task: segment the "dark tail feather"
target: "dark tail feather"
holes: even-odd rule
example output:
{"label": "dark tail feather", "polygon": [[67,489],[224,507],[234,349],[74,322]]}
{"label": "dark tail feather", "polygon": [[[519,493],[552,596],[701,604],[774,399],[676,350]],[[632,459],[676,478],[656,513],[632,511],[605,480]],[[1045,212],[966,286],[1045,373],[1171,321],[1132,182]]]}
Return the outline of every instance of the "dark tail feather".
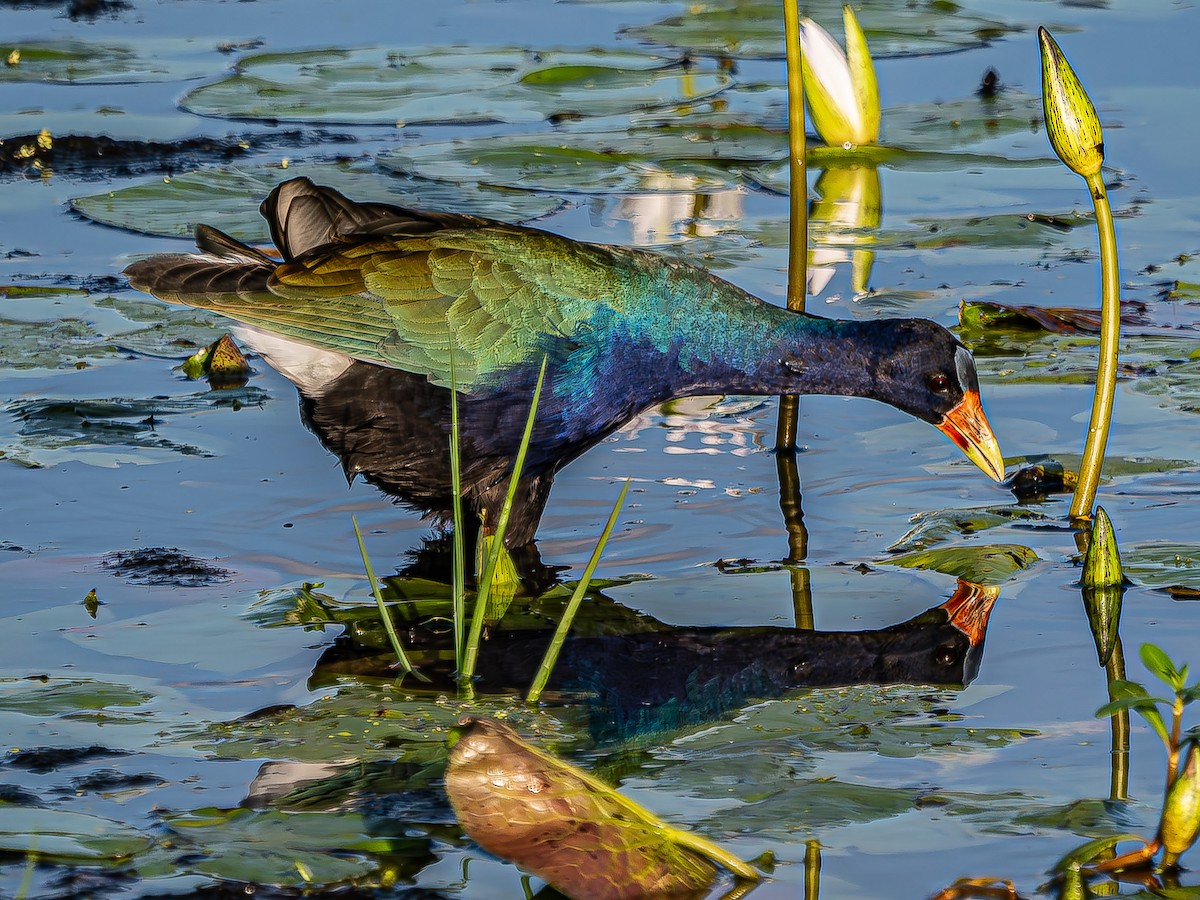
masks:
{"label": "dark tail feather", "polygon": [[214,257],[167,253],[136,262],[125,269],[124,273],[134,288],[167,301],[196,306],[209,306],[231,295],[244,299],[252,295],[269,294],[266,281],[278,265],[274,261],[267,263],[242,258],[225,260]]}
{"label": "dark tail feather", "polygon": [[398,237],[428,234],[446,228],[462,228],[488,224],[487,220],[472,216],[449,213],[424,213],[402,207],[379,203],[360,203],[349,199],[334,189],[314,184],[309,178],[301,177],[279,184],[260,205],[260,211],[269,224],[274,243],[287,261],[318,247],[332,243],[376,237]]}

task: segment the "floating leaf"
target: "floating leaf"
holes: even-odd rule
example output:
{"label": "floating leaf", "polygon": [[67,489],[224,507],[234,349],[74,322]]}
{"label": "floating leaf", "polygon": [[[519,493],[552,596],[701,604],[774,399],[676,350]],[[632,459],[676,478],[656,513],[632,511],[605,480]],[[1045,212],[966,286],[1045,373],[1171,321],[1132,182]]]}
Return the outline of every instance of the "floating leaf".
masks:
{"label": "floating leaf", "polygon": [[732,80],[724,73],[653,55],[607,51],[531,51],[519,48],[427,47],[400,51],[380,49],[330,49],[250,55],[239,60],[233,75],[189,92],[182,101],[183,108],[196,114],[230,118],[319,123],[402,125],[441,123],[536,122],[558,117],[608,115],[696,100],[723,90]]}
{"label": "floating leaf", "polygon": [[[691,5],[687,12],[654,23],[630,28],[623,32],[634,38],[695,53],[746,58],[784,58],[783,24],[777,3],[766,0],[705,0]],[[919,4],[890,0],[860,11],[862,26],[876,59],[904,54],[928,54],[955,51],[983,44],[988,40],[1016,30],[1019,26],[970,14],[956,4],[935,3]],[[818,0],[804,4],[805,15],[828,25],[842,21],[842,0]]]}
{"label": "floating leaf", "polygon": [[105,43],[100,41],[36,41],[19,43],[20,58],[19,65],[0,67],[0,82],[68,83],[73,84],[132,84],[193,79],[216,73],[226,66],[215,47],[194,39],[142,39],[136,44]]}
{"label": "floating leaf", "polygon": [[35,852],[40,860],[67,863],[119,863],[148,849],[152,843],[151,838],[126,825],[101,817],[62,810],[0,805],[0,852],[22,855]]}
{"label": "floating leaf", "polygon": [[[962,301],[959,311],[959,323],[962,328],[984,330],[999,327],[1015,329],[1038,329],[1063,334],[1083,333],[1094,334],[1100,331],[1100,314],[1098,309],[1065,307],[1047,308],[1028,305],[1015,305],[982,301]],[[1131,326],[1150,324],[1146,303],[1130,300],[1121,302],[1121,324]]]}
{"label": "floating leaf", "polygon": [[697,835],[679,831],[589,775],[523,742],[511,728],[494,720],[467,717],[459,722],[459,733],[451,749],[446,774],[446,789],[463,830],[485,850],[515,863],[570,896],[597,898],[630,898],[700,891],[715,879],[714,862],[727,867],[744,879],[758,880],[753,869]]}
{"label": "floating leaf", "polygon": [[508,135],[406,147],[381,154],[378,161],[382,165],[410,175],[464,183],[479,183],[535,190],[595,193],[634,192],[711,192],[736,186],[741,180],[732,166],[778,158],[787,153],[786,134],[754,126],[686,124],[655,127],[628,127],[623,135],[612,131],[562,131],[547,135]]}
{"label": "floating leaf", "polygon": [[1014,523],[1036,523],[1045,521],[1047,517],[1043,514],[1024,507],[997,506],[969,509],[946,509],[919,513],[909,518],[912,526],[903,536],[886,549],[890,552],[902,552],[926,549],[961,535],[968,535]]}
{"label": "floating leaf", "polygon": [[268,225],[259,212],[260,201],[281,181],[303,175],[357,199],[420,208],[473,213],[509,221],[523,221],[549,214],[562,206],[562,200],[520,192],[397,178],[382,173],[369,164],[293,163],[286,170],[272,166],[205,169],[110,192],[72,200],[74,210],[98,222],[144,233],[189,237],[198,223],[210,224],[246,242],[257,243],[270,241]]}
{"label": "floating leaf", "polygon": [[1030,547],[1014,544],[981,545],[960,546],[913,552],[887,558],[881,562],[904,567],[930,570],[952,575],[975,583],[987,585],[1001,584],[1018,572],[1030,566],[1040,558]]}

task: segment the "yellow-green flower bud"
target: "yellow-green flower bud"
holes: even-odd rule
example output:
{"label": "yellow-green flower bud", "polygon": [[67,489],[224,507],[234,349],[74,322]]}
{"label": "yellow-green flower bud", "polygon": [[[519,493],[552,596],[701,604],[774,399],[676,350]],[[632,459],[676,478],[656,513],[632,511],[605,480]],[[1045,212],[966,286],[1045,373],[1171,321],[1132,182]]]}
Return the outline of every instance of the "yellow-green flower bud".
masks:
{"label": "yellow-green flower bud", "polygon": [[1184,762],[1180,767],[1176,778],[1167,793],[1160,825],[1160,836],[1164,850],[1163,864],[1167,867],[1177,866],[1179,857],[1191,847],[1200,832],[1200,761],[1194,744],[1189,744]]}
{"label": "yellow-green flower bud", "polygon": [[800,34],[802,50],[801,61],[805,95],[814,127],[829,146],[850,146],[876,143],[881,119],[877,79],[865,36],[851,8],[845,5],[843,12],[846,37],[845,52],[822,27],[809,18],[802,19]]}
{"label": "yellow-green flower bud", "polygon": [[1119,551],[1111,521],[1101,506],[1097,507],[1087,549],[1084,555],[1081,585],[1086,588],[1100,588],[1121,587],[1124,583],[1124,579]]}
{"label": "yellow-green flower bud", "polygon": [[1038,31],[1041,49],[1043,110],[1049,139],[1057,155],[1073,171],[1087,179],[1100,173],[1104,159],[1103,137],[1100,121],[1090,98],[1059,46],[1043,26]]}

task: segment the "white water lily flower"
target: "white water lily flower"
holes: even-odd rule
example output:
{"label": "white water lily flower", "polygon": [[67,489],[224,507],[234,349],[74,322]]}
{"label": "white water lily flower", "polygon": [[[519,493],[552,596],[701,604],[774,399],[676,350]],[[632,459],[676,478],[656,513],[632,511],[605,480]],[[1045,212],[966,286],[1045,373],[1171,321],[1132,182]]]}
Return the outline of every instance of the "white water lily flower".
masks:
{"label": "white water lily flower", "polygon": [[802,69],[805,95],[814,127],[827,145],[848,147],[875,143],[879,137],[880,107],[877,78],[865,37],[851,8],[845,5],[843,13],[847,47],[845,52],[820,25],[808,18],[801,19],[800,33]]}

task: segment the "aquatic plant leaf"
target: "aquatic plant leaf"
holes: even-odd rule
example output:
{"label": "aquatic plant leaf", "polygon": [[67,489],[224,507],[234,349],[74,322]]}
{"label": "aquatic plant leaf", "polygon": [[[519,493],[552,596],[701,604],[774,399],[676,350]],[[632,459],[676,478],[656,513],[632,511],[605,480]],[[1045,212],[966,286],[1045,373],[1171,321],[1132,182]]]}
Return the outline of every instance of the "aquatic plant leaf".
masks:
{"label": "aquatic plant leaf", "polygon": [[231,76],[195,89],[184,96],[181,107],[195,114],[230,118],[317,123],[396,125],[499,122],[527,123],[562,117],[609,115],[699,99],[719,92],[731,83],[731,77],[709,65],[698,67],[652,54],[605,51],[531,51],[519,48],[427,47],[400,50],[336,48],[282,53],[262,53],[242,57]]}
{"label": "aquatic plant leaf", "polygon": [[1200,589],[1200,545],[1168,542],[1146,542],[1127,547],[1123,554],[1126,574],[1137,584],[1182,593],[1188,589]]}
{"label": "aquatic plant leaf", "polygon": [[1040,559],[1031,548],[1016,544],[992,544],[961,546],[916,551],[882,559],[882,563],[910,568],[917,568],[940,572],[980,584],[989,585],[1001,584]]}
{"label": "aquatic plant leaf", "polygon": [[342,676],[323,679],[326,694],[304,707],[283,707],[234,721],[209,725],[195,736],[201,749],[227,757],[243,759],[275,759],[320,763],[355,760],[363,762],[382,760],[432,767],[432,779],[446,759],[446,735],[462,715],[469,711],[504,719],[559,746],[572,746],[576,741],[571,717],[584,715],[577,711],[532,708],[516,696],[479,696],[472,702],[450,700],[442,692],[417,690],[411,682],[398,683],[394,672],[390,677],[377,679]]}
{"label": "aquatic plant leaf", "polygon": [[1014,523],[1035,523],[1045,521],[1047,516],[1029,508],[1008,506],[997,506],[968,509],[945,509],[918,513],[910,518],[911,528],[900,538],[886,549],[890,552],[906,552],[926,549],[959,536],[968,535]]}
{"label": "aquatic plant leaf", "polygon": [[75,713],[84,710],[110,709],[117,707],[138,707],[150,701],[152,696],[122,684],[83,678],[74,679],[50,678],[46,680],[0,679],[0,710],[5,710],[46,716]]}
{"label": "aquatic plant leaf", "polygon": [[730,124],[707,125],[702,122],[646,127],[613,125],[614,131],[561,131],[548,135],[506,135],[403,147],[379,155],[378,163],[399,172],[424,178],[535,190],[594,193],[645,192],[710,192],[735,187],[741,179],[731,167],[779,158],[787,153],[786,133],[750,125]]}
{"label": "aquatic plant leaf", "polygon": [[[402,836],[404,823],[394,823],[392,835],[379,829],[387,826],[386,820],[368,823],[360,813],[347,810],[320,812],[206,808],[163,817],[173,844],[188,861],[179,863],[181,870],[251,884],[300,885],[307,883],[331,884],[370,874],[379,865],[372,855],[388,853],[407,841]],[[306,872],[297,871],[296,860],[303,862]]]}
{"label": "aquatic plant leaf", "polygon": [[[1027,305],[1016,305],[985,301],[963,301],[960,305],[959,320],[961,328],[985,330],[999,327],[1015,329],[1039,329],[1060,334],[1086,333],[1091,334],[1100,333],[1100,313],[1098,309],[1065,307],[1050,308]],[[1121,301],[1121,324],[1129,326],[1150,325],[1146,303],[1135,300]]]}
{"label": "aquatic plant leaf", "polygon": [[1097,709],[1096,718],[1102,718],[1124,710],[1133,710],[1143,717],[1167,746],[1171,742],[1162,716],[1158,709],[1158,704],[1171,705],[1167,699],[1150,695],[1146,688],[1139,683],[1122,679],[1116,679],[1109,682],[1109,693],[1114,699]]}
{"label": "aquatic plant leaf", "polygon": [[9,404],[6,411],[20,426],[4,449],[9,459],[34,467],[52,466],[68,460],[84,461],[98,465],[113,465],[123,461],[146,463],[162,461],[178,454],[189,456],[212,456],[213,452],[200,446],[173,440],[159,433],[157,426],[162,419],[175,415],[186,415],[222,408],[237,410],[264,405],[270,395],[258,388],[247,387],[221,391],[209,391],[178,397],[67,399],[28,399]]}
{"label": "aquatic plant leaf", "polygon": [[608,900],[701,891],[717,877],[714,862],[731,867],[741,877],[757,880],[754,870],[698,836],[676,830],[596,779],[521,740],[511,728],[493,720],[465,717],[450,751],[445,787],[463,830],[485,850],[516,863],[567,895]]}
{"label": "aquatic plant leaf", "polygon": [[215,47],[196,40],[180,39],[142,39],[135,44],[107,43],[100,41],[45,41],[15,42],[20,54],[18,65],[0,65],[0,83],[11,82],[73,84],[130,84],[188,80],[215,74],[225,68],[226,63]]}
{"label": "aquatic plant leaf", "polygon": [[1149,671],[1165,683],[1175,692],[1183,689],[1186,679],[1186,665],[1182,673],[1162,648],[1150,643],[1142,643],[1139,653],[1143,663]]}
{"label": "aquatic plant leaf", "polygon": [[22,855],[35,852],[40,860],[65,863],[118,863],[147,850],[152,844],[152,838],[130,827],[109,819],[65,810],[0,805],[0,852]]}
{"label": "aquatic plant leaf", "polygon": [[520,191],[506,191],[461,184],[410,180],[387,175],[368,163],[297,162],[284,169],[277,165],[203,169],[110,192],[73,199],[72,208],[94,221],[143,233],[171,236],[191,236],[196,224],[207,223],[251,244],[270,241],[269,228],[257,209],[260,202],[281,181],[302,175],[356,197],[404,206],[471,213],[511,221],[524,221],[549,214],[562,206],[561,200]]}
{"label": "aquatic plant leaf", "polygon": [[194,350],[193,338],[210,343],[222,333],[209,315],[151,300],[92,296],[86,292],[42,296],[36,292],[5,301],[0,307],[0,369],[68,369],[85,367],[93,361],[134,353],[183,359]]}
{"label": "aquatic plant leaf", "polygon": [[1134,841],[1145,844],[1145,839],[1135,834],[1121,833],[1122,834],[1109,835],[1093,839],[1067,853],[1052,866],[1050,871],[1056,873],[1062,873],[1072,868],[1087,864],[1097,859],[1115,848],[1117,844],[1128,841]]}
{"label": "aquatic plant leaf", "polygon": [[[687,12],[646,25],[631,27],[622,32],[638,40],[686,50],[692,53],[741,58],[779,59],[784,55],[783,23],[777,3],[763,0],[705,0],[691,5]],[[862,27],[876,59],[899,55],[950,52],[981,45],[987,40],[1019,29],[1016,25],[971,14],[956,4],[916,4],[890,0],[860,11]],[[820,0],[804,3],[804,14],[832,28],[842,17],[842,0]]]}

